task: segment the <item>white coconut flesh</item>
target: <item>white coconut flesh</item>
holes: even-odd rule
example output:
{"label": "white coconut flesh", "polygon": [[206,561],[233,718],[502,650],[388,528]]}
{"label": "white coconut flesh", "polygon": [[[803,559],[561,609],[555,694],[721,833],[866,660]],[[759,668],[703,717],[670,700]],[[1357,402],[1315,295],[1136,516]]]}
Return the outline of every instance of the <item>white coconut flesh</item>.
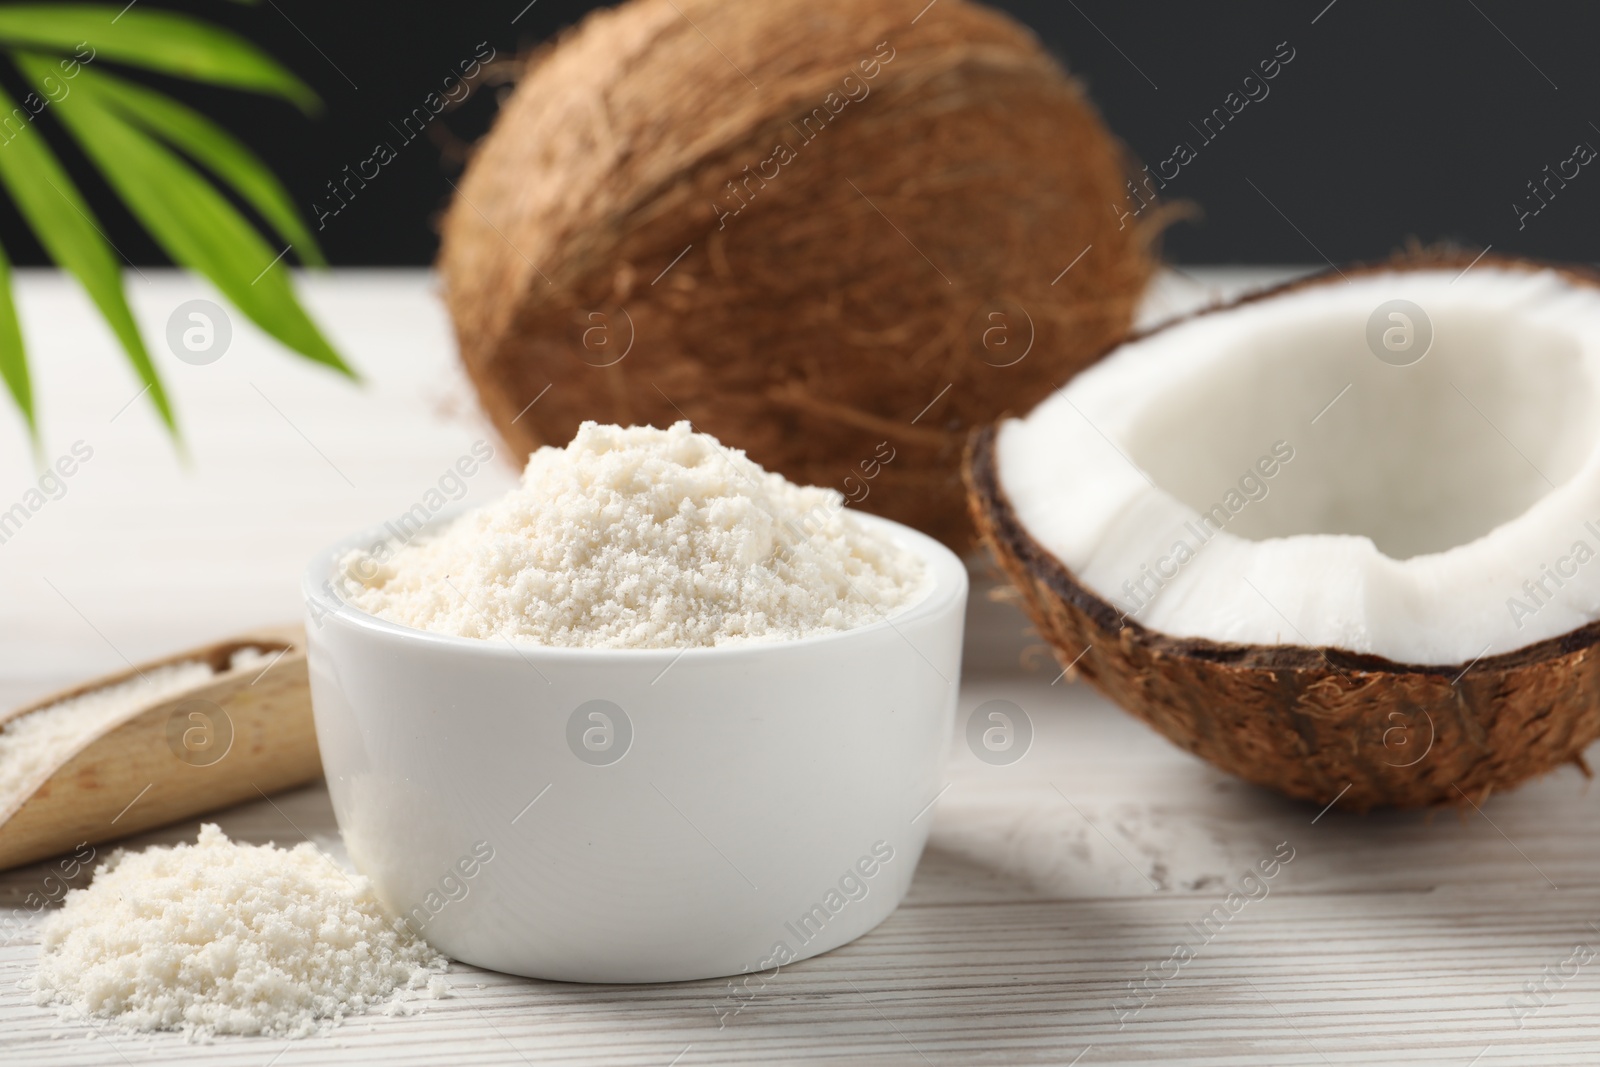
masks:
{"label": "white coconut flesh", "polygon": [[[1466,664],[1564,634],[1600,618],[1600,292],[1548,271],[1479,265],[1468,271],[1395,271],[1338,278],[1187,321],[1121,347],[1020,419],[1003,423],[996,440],[997,476],[1025,530],[1093,592],[1138,623],[1165,634],[1234,644],[1332,647],[1423,665]],[[1398,298],[1422,308],[1426,323],[1380,316],[1380,359],[1368,342],[1369,321],[1378,307]],[[1407,366],[1406,333],[1418,344],[1428,322],[1434,335],[1425,356]]]}

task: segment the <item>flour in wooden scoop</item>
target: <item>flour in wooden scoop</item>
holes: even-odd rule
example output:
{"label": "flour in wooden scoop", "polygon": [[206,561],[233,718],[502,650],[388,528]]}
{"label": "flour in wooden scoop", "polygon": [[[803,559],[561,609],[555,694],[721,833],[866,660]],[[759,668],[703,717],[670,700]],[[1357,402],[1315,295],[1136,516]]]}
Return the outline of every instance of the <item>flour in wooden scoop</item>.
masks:
{"label": "flour in wooden scoop", "polygon": [[[0,728],[0,812],[5,812],[34,791],[48,772],[111,726],[137,710],[208,681],[215,674],[209,665],[196,659],[146,669],[123,681],[97,687],[7,720]],[[234,652],[227,669],[236,670],[251,666],[266,658],[259,648],[247,647]]]}

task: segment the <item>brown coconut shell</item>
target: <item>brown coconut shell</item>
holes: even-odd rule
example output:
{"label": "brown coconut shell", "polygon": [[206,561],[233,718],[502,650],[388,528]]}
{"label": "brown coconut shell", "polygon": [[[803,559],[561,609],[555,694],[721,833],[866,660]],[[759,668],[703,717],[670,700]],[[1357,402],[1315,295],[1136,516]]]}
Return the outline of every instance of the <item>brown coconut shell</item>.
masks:
{"label": "brown coconut shell", "polygon": [[[1019,592],[1026,612],[1065,664],[1112,700],[1178,745],[1236,776],[1303,800],[1352,810],[1473,803],[1570,762],[1589,774],[1581,751],[1600,736],[1600,621],[1506,654],[1448,666],[1407,664],[1330,647],[1240,645],[1166,635],[1129,618],[1089,589],[1025,529],[998,478],[995,453],[996,425],[972,434],[964,466],[971,510],[981,538]],[[1198,314],[1216,314],[1302,286],[1342,282],[1343,277],[1379,269],[1467,268],[1473,257],[1450,252],[1424,251],[1286,284]],[[1585,270],[1487,255],[1477,265],[1558,270],[1577,283],[1600,286],[1600,276]]]}
{"label": "brown coconut shell", "polygon": [[443,223],[439,268],[465,366],[493,423],[516,453],[568,441],[582,419],[663,425],[684,418],[796,482],[835,487],[862,508],[906,522],[960,547],[971,541],[958,465],[966,432],[1009,407],[1034,403],[1126,331],[1152,266],[1147,249],[1158,209],[1127,219],[1127,159],[1075,84],[1028,31],[1002,14],[959,0],[761,0],[636,0],[592,15],[534,61],[471,161]]}

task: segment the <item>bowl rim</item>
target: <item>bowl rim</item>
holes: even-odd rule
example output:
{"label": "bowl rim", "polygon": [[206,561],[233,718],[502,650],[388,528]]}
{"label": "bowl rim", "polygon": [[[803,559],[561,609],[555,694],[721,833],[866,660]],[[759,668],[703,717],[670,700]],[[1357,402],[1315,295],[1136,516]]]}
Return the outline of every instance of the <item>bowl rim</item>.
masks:
{"label": "bowl rim", "polygon": [[[441,651],[452,650],[463,655],[586,662],[596,664],[643,664],[761,656],[766,657],[792,650],[809,652],[834,643],[844,643],[946,614],[967,597],[969,581],[965,565],[953,551],[935,539],[900,522],[848,508],[852,518],[886,534],[923,561],[930,586],[920,598],[862,626],[792,639],[745,641],[723,646],[693,646],[685,648],[629,648],[543,645],[527,641],[465,637],[411,628],[364,612],[336,594],[331,581],[337,561],[350,551],[393,539],[387,523],[376,523],[338,541],[314,555],[303,574],[300,592],[314,620],[333,618],[374,637]],[[410,538],[414,542],[473,508],[463,504],[444,508]],[[314,621],[307,633],[314,633],[322,623]]]}

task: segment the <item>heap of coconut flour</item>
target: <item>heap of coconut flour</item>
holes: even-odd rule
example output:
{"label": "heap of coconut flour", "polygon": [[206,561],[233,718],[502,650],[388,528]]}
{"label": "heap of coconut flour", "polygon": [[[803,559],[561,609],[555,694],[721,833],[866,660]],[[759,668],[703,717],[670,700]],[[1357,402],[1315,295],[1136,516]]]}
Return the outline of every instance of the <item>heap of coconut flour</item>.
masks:
{"label": "heap of coconut flour", "polygon": [[550,646],[680,648],[800,638],[862,626],[911,603],[925,590],[923,562],[846,510],[837,491],[795,485],[681,421],[666,430],[585,423],[565,448],[544,447],[531,454],[520,486],[498,501],[463,515],[429,540],[350,554],[343,562],[349,600],[363,611],[412,628],[474,638],[502,637]]}
{"label": "heap of coconut flour", "polygon": [[301,1037],[327,1030],[347,1016],[384,1004],[390,1014],[409,1012],[407,989],[443,997],[447,960],[387,916],[366,878],[349,873],[309,841],[289,849],[233,843],[213,824],[205,824],[196,843],[113,854],[87,889],[70,891],[62,908],[42,924],[43,954],[32,986],[36,1003],[58,1006],[64,1019],[100,1018],[132,1030],[183,1030],[193,1040],[227,1033]]}

